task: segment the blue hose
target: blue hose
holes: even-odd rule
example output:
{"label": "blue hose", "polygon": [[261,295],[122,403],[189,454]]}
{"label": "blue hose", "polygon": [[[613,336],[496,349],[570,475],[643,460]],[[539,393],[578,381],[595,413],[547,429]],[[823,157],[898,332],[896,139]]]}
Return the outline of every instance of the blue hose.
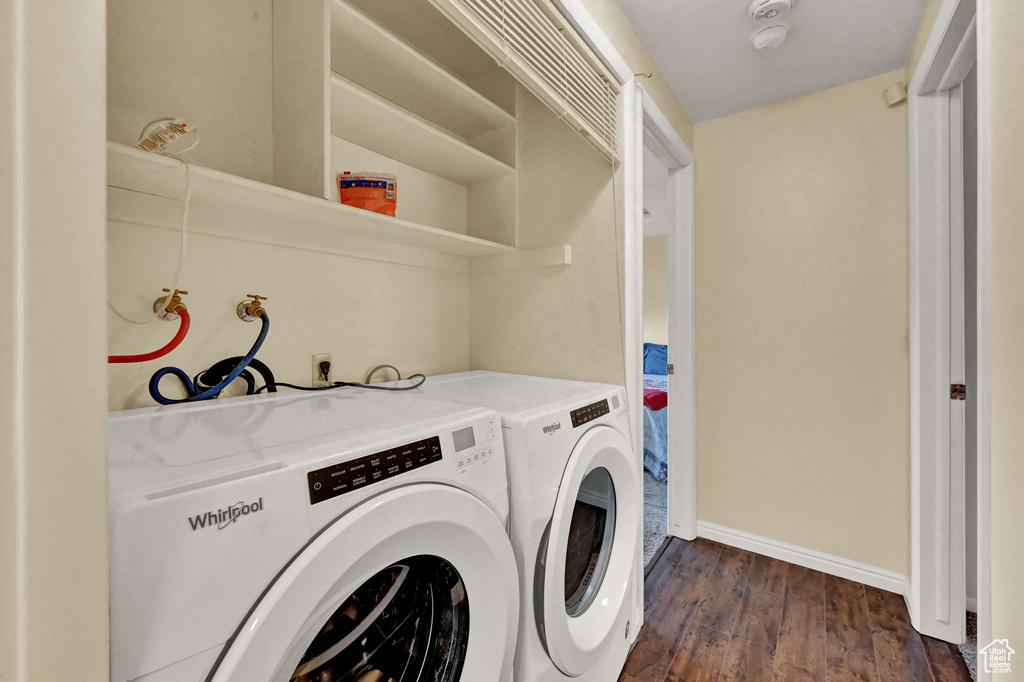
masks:
{"label": "blue hose", "polygon": [[[222,390],[237,378],[253,359],[263,344],[269,331],[270,325],[269,317],[265,311],[261,316],[262,327],[259,335],[249,352],[242,359],[237,366],[216,385],[205,391],[200,393],[193,382],[184,371],[176,367],[165,367],[154,373],[149,382],[149,392],[153,399],[159,403],[165,405],[192,402],[216,398]],[[173,399],[164,397],[159,391],[159,384],[162,378],[170,374],[177,377],[184,386],[189,397],[182,399]]]}

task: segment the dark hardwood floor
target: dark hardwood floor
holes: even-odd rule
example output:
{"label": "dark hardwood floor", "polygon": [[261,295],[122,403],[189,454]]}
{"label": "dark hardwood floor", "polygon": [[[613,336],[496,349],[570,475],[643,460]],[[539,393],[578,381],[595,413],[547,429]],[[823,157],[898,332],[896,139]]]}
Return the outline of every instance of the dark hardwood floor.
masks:
{"label": "dark hardwood floor", "polygon": [[645,580],[645,624],[619,682],[970,682],[970,676],[955,647],[914,632],[902,596],[702,539],[691,542],[673,539],[665,545]]}

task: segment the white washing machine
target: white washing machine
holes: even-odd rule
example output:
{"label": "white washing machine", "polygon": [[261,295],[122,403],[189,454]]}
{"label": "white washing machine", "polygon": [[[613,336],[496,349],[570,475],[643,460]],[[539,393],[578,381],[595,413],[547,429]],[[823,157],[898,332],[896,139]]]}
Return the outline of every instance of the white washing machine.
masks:
{"label": "white washing machine", "polygon": [[510,535],[520,571],[521,608],[519,636],[514,669],[518,682],[563,682],[570,678],[583,682],[610,682],[617,680],[639,628],[634,619],[643,584],[637,557],[642,519],[642,491],[637,460],[633,455],[624,389],[616,386],[481,371],[431,377],[415,392],[422,397],[490,408],[500,413],[508,465],[511,500]]}
{"label": "white washing machine", "polygon": [[484,409],[423,401],[406,394],[361,390],[244,398],[115,413],[110,417],[111,682],[478,682],[510,679],[519,610],[516,564],[507,534],[507,479],[498,416]]}

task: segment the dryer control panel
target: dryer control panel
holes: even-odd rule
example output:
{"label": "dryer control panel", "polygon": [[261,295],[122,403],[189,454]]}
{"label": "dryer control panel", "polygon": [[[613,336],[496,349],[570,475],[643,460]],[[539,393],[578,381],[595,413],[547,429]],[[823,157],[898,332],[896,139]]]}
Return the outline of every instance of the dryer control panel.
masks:
{"label": "dryer control panel", "polygon": [[570,413],[573,429],[600,417],[610,413],[609,404],[607,398],[572,411]]}
{"label": "dryer control panel", "polygon": [[441,441],[438,436],[429,438],[336,464],[328,467],[308,472],[307,477],[311,504],[317,504],[341,495],[418,468],[442,459]]}

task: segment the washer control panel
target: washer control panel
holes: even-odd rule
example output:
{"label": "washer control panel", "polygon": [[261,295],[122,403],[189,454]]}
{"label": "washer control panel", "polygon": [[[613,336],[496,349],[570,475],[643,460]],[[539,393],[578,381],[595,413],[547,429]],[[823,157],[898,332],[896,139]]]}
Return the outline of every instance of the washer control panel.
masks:
{"label": "washer control panel", "polygon": [[366,486],[413,470],[442,459],[441,441],[437,435],[429,438],[336,464],[328,467],[308,472],[307,476],[310,498],[310,503],[314,505]]}
{"label": "washer control panel", "polygon": [[570,413],[573,428],[578,427],[602,416],[609,414],[610,410],[608,400],[604,399],[599,401],[572,411]]}
{"label": "washer control panel", "polygon": [[495,452],[494,442],[498,435],[498,427],[494,421],[488,421],[453,432],[453,439],[455,446],[456,467],[460,473],[465,472],[470,467],[490,458]]}

